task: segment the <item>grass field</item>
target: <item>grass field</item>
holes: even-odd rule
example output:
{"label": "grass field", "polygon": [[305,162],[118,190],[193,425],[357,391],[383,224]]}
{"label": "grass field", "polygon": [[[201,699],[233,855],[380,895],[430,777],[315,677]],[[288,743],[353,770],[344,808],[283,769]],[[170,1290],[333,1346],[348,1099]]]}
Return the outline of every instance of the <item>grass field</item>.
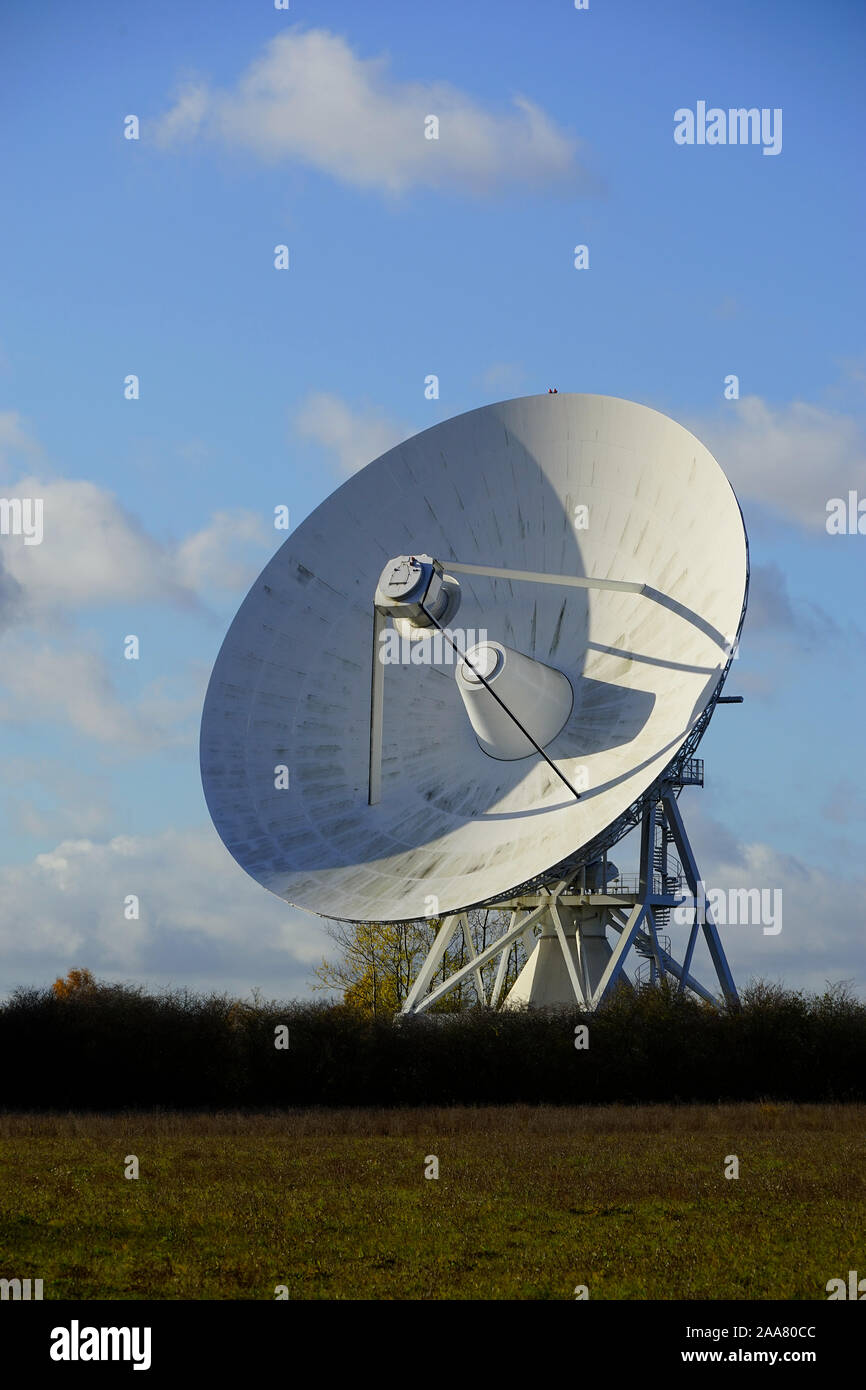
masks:
{"label": "grass field", "polygon": [[[286,1285],[290,1299],[570,1299],[582,1283],[592,1299],[826,1299],[825,1283],[855,1267],[866,1276],[866,1106],[753,1105],[709,1107],[508,1108],[297,1112],[275,1115],[0,1115],[0,1277],[43,1278],[45,1298],[273,1299],[276,1285]],[[739,1156],[739,1180],[723,1177],[727,1155]],[[439,1157],[439,1179],[423,1176],[428,1154]],[[124,1178],[126,1156],[139,1159],[139,1179]]]}

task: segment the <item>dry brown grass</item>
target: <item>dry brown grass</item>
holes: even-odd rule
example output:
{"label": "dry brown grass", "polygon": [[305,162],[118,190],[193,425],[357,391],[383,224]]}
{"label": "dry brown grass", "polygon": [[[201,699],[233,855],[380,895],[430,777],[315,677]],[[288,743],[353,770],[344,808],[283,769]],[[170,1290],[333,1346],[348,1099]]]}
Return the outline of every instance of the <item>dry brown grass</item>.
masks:
{"label": "dry brown grass", "polygon": [[788,1104],[768,1101],[749,1104],[613,1106],[536,1106],[422,1107],[399,1109],[311,1109],[262,1112],[119,1112],[115,1114],[51,1113],[0,1113],[0,1138],[80,1136],[93,1138],[129,1135],[179,1137],[187,1135],[280,1137],[374,1136],[459,1135],[522,1132],[543,1136],[626,1134],[761,1133],[780,1130],[866,1134],[866,1105]]}
{"label": "dry brown grass", "polygon": [[[866,1106],[756,1104],[739,1106],[562,1108],[525,1106],[447,1109],[309,1111],[257,1114],[0,1115],[0,1274],[45,1279],[46,1298],[273,1298],[276,1284],[287,1285],[291,1299],[568,1299],[581,1282],[599,1299],[824,1299],[827,1280],[866,1266]],[[125,1181],[122,1166],[131,1152],[141,1159],[140,1180]],[[739,1181],[724,1179],[725,1158],[735,1152],[741,1161]],[[439,1158],[439,1181],[424,1179],[425,1156]]]}

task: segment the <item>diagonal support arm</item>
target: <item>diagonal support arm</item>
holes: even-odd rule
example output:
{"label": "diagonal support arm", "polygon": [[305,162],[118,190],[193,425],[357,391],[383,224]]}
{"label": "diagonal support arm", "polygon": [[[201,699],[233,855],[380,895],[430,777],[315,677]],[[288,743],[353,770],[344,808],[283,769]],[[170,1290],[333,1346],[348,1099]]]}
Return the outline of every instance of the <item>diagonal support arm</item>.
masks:
{"label": "diagonal support arm", "polygon": [[712,914],[706,901],[703,885],[700,879],[695,858],[688,839],[676,799],[672,791],[666,791],[663,797],[665,811],[692,894],[697,906],[699,894],[704,895],[703,910],[703,931],[714,967],[726,1000],[730,1004],[739,1005],[739,997]]}
{"label": "diagonal support arm", "polygon": [[591,1001],[590,1007],[594,1010],[604,998],[619,970],[622,961],[639,931],[647,908],[646,903],[636,903],[633,907],[619,939],[614,948]]}
{"label": "diagonal support arm", "polygon": [[375,806],[381,799],[381,775],[383,731],[384,685],[384,666],[380,654],[381,637],[386,625],[386,617],[374,606],[373,613],[370,722],[369,745],[368,804]]}

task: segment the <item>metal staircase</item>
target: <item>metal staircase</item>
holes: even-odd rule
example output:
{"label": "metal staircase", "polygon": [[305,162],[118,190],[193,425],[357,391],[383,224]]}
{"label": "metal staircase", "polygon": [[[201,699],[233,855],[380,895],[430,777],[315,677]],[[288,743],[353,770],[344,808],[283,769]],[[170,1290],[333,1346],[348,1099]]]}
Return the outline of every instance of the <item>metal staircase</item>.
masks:
{"label": "metal staircase", "polygon": [[[653,852],[653,862],[654,874],[658,879],[658,892],[673,895],[680,893],[683,876],[683,867],[671,848],[674,840],[673,832],[663,814],[663,806],[659,803],[655,829],[655,840]],[[671,908],[660,906],[653,909],[654,919],[659,930],[669,925]]]}
{"label": "metal staircase", "polygon": [[[634,947],[636,954],[642,958],[634,970],[634,981],[636,985],[654,984],[658,978],[650,940],[648,936],[640,936],[635,939]],[[658,932],[658,943],[663,952],[670,954],[671,948],[671,941],[669,936]]]}

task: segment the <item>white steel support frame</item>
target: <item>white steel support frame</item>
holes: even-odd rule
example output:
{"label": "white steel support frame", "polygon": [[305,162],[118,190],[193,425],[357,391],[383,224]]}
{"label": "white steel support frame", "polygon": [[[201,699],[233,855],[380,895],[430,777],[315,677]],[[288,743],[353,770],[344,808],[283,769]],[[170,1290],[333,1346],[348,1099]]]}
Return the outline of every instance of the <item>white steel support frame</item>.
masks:
{"label": "white steel support frame", "polygon": [[[687,989],[708,1003],[738,1006],[739,999],[677,802],[675,782],[666,782],[644,807],[641,829],[641,849],[637,893],[616,892],[602,883],[597,891],[587,891],[585,866],[550,886],[487,906],[496,910],[511,909],[510,923],[498,939],[478,952],[472,939],[467,910],[444,918],[435,941],[401,1010],[406,1015],[424,1011],[470,976],[474,978],[478,997],[485,1008],[509,1008],[509,998],[502,999],[511,946],[522,937],[527,955],[528,983],[521,998],[530,1004],[550,1004],[550,969],[553,964],[560,982],[568,980],[555,1003],[589,1012],[597,1009],[619,983],[629,983],[624,969],[629,952],[636,946],[650,962],[651,984],[669,977],[677,982],[679,993]],[[656,892],[656,839],[658,826],[676,846],[694,912],[683,960],[679,963],[660,939],[656,910],[681,906],[687,900],[681,892],[670,892],[664,880]],[[693,951],[702,930],[722,995],[716,996],[692,974]],[[434,988],[430,987],[454,935],[462,929],[468,960]],[[619,935],[612,948],[604,939],[601,947],[610,953],[600,974],[598,919]],[[489,1000],[484,989],[482,967],[499,957]],[[546,940],[545,957],[534,931],[539,926]],[[595,986],[590,975],[590,947],[595,953]],[[558,942],[563,962],[557,963],[552,937]],[[582,922],[595,924],[591,938]]]}
{"label": "white steel support frame", "polygon": [[[701,926],[714,967],[726,1001],[730,1004],[738,1004],[739,1000],[735,984],[733,980],[691,847],[673,789],[669,786],[664,792],[662,803],[683,867],[694,904],[695,916],[683,968],[685,973],[689,969],[699,926]],[[703,901],[698,901],[699,890]]]}
{"label": "white steel support frame", "polygon": [[[401,1010],[405,1014],[421,1012],[477,971],[480,976],[481,967],[507,949],[519,937],[530,930],[547,910],[556,889],[552,892],[545,890],[543,902],[518,920],[518,910],[513,911],[511,924],[497,940],[473,957],[470,962],[452,973],[446,980],[428,993],[429,986],[441,963],[449,944],[458,928],[463,928],[465,938],[470,936],[467,913],[454,914],[444,918],[436,939]],[[556,887],[566,887],[566,880]],[[495,904],[497,908],[505,904]]]}

